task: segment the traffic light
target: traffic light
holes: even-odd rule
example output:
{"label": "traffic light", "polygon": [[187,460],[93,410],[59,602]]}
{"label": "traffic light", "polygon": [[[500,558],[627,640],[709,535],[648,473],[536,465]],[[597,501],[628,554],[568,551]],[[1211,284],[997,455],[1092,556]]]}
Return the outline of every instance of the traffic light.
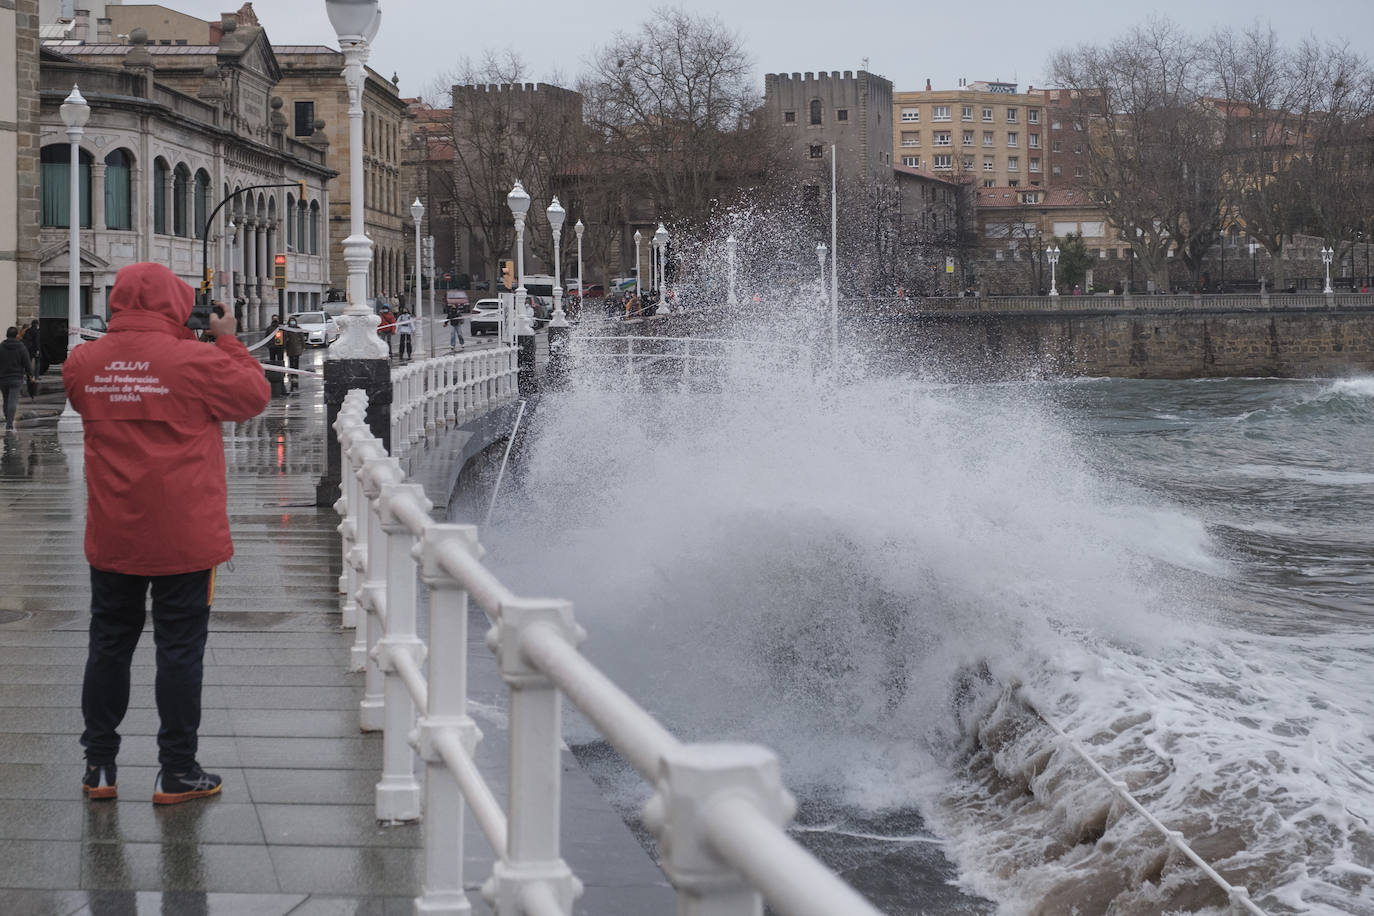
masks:
{"label": "traffic light", "polygon": [[204,276],[200,286],[200,293],[208,293],[211,289],[213,278],[214,269],[206,267],[204,271]]}
{"label": "traffic light", "polygon": [[285,289],[287,285],[287,255],[283,253],[279,253],[275,255],[274,268],[274,286],[278,289]]}
{"label": "traffic light", "polygon": [[499,262],[499,266],[501,274],[501,282],[506,289],[513,291],[516,286],[514,274],[514,262],[509,259],[504,259]]}
{"label": "traffic light", "polygon": [[306,181],[302,179],[296,181],[299,193],[297,198],[299,206],[304,207],[306,204],[306,198],[307,192]]}

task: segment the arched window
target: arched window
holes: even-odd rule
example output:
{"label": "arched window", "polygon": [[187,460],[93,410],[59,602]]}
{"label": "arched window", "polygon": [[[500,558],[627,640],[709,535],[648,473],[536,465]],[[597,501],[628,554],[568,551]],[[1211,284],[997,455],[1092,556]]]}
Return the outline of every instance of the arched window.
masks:
{"label": "arched window", "polygon": [[[41,196],[42,225],[46,227],[69,227],[70,203],[70,146],[66,144],[55,144],[41,148]],[[84,149],[79,156],[80,222],[82,227],[90,228],[90,186],[92,157]]]}
{"label": "arched window", "polygon": [[159,234],[167,234],[168,230],[167,181],[169,170],[168,165],[165,160],[158,158],[154,164],[154,233]]}
{"label": "arched window", "polygon": [[[296,246],[296,237],[292,220],[287,219],[286,248],[288,251],[293,250]],[[295,207],[295,200],[293,195],[288,193],[286,199],[287,213],[291,213]]]}
{"label": "arched window", "polygon": [[822,107],[819,99],[813,99],[810,104],[810,124],[819,126],[822,122]]}
{"label": "arched window", "polygon": [[173,234],[179,237],[188,237],[191,217],[190,206],[190,192],[191,176],[188,167],[184,164],[178,164],[173,174],[173,198],[172,202],[173,220]]}
{"label": "arched window", "polygon": [[105,214],[106,228],[114,230],[129,230],[133,228],[132,215],[132,156],[125,149],[117,149],[108,154],[105,159]]}
{"label": "arched window", "polygon": [[307,218],[306,201],[302,198],[289,217],[295,224],[295,235],[297,242],[297,250],[303,253],[308,252],[306,229]]}
{"label": "arched window", "polygon": [[309,231],[310,253],[313,255],[319,255],[319,221],[320,207],[318,201],[312,201],[310,206],[309,221]]}
{"label": "arched window", "polygon": [[194,187],[194,213],[193,234],[195,238],[200,239],[204,237],[210,206],[210,177],[204,169],[196,171]]}

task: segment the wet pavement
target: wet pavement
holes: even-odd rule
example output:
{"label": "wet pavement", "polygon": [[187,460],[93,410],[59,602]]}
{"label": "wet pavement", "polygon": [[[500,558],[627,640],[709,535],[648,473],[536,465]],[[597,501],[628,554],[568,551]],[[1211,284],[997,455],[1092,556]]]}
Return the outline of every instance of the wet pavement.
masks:
{"label": "wet pavement", "polygon": [[[222,796],[161,809],[151,804],[156,758],[151,627],[134,655],[132,705],[123,725],[118,802],[87,802],[81,797],[80,688],[84,661],[90,583],[82,549],[85,498],[80,434],[62,430],[56,418],[64,401],[53,370],[38,399],[22,402],[18,431],[5,437],[0,458],[0,884],[0,912],[7,914],[409,914],[421,882],[423,826],[379,827],[372,804],[381,765],[380,737],[357,731],[362,676],[346,671],[353,634],[340,628],[336,590],[340,563],[334,511],[313,506],[314,488],[324,465],[324,412],[320,382],[314,378],[249,422],[225,425],[230,519],[237,555],[219,574],[206,662],[199,760],[226,781]],[[577,913],[650,914],[676,910],[665,879],[569,753],[565,752],[564,857],[587,886]],[[504,686],[484,645],[485,619],[471,619],[473,715],[486,736],[478,750],[480,765],[500,795],[504,790]],[[474,913],[490,912],[475,889],[491,873],[491,853],[469,817],[465,871]],[[321,350],[305,357],[305,368],[320,362]]]}

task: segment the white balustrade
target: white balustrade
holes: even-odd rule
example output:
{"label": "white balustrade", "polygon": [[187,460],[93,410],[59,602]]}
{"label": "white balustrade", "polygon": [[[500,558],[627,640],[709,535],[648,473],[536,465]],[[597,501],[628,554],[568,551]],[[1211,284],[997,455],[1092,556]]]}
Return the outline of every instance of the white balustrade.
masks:
{"label": "white balustrade", "polygon": [[[460,915],[471,911],[464,889],[463,821],[468,807],[498,859],[481,890],[499,916],[570,916],[583,887],[562,857],[560,846],[561,705],[565,696],[655,789],[644,819],[658,837],[683,916],[758,916],[765,900],[780,913],[819,916],[877,914],[877,910],[794,841],[784,830],[795,809],[772,752],[756,745],[683,744],[581,654],[577,647],[585,636],[568,601],[517,597],[484,566],[476,526],[434,523],[429,501],[385,452],[366,424],[366,393],[350,391],[335,423],[347,483],[338,502],[346,561],[344,580],[355,590],[357,628],[364,631],[365,695],[359,713],[364,730],[383,730],[383,771],[376,796],[377,820],[390,823],[424,819],[424,873],[415,913]],[[467,711],[468,600],[482,609],[492,625],[486,636],[509,692],[509,789],[505,807],[480,774],[473,756],[482,735]],[[470,355],[422,378],[415,391],[448,397],[457,418],[514,395],[514,363],[499,350]],[[428,592],[430,639],[426,647],[416,635],[416,573]],[[426,766],[424,789],[420,794],[411,747]],[[449,417],[447,406],[432,417]]]}
{"label": "white balustrade", "polygon": [[517,350],[513,347],[498,347],[417,360],[392,369],[391,448],[395,456],[402,457],[423,441],[448,427],[459,425],[515,397],[517,370]]}

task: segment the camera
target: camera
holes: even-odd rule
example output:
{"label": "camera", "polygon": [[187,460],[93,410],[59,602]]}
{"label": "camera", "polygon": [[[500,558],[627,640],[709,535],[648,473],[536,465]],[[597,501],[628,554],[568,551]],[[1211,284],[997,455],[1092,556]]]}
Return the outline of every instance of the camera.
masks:
{"label": "camera", "polygon": [[208,303],[203,304],[198,303],[193,306],[191,314],[185,323],[186,327],[192,330],[201,331],[209,329],[209,320],[211,313],[219,317],[223,317],[225,311],[221,306]]}

